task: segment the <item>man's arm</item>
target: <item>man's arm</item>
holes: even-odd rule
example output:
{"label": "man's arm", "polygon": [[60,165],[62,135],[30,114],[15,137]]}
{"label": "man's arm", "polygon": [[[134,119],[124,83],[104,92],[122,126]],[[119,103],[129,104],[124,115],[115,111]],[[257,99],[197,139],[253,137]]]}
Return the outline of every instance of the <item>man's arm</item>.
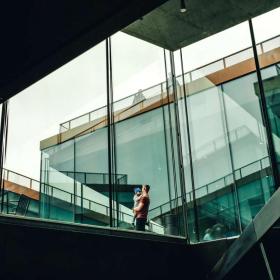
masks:
{"label": "man's arm", "polygon": [[144,206],[144,204],[141,200],[139,204],[137,207],[133,208],[134,213],[135,212],[139,212]]}

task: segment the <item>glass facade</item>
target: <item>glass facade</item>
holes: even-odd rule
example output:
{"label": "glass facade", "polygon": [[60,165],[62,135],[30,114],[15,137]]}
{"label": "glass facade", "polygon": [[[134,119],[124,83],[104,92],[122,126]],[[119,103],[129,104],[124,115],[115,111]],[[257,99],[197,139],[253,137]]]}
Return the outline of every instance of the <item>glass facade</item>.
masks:
{"label": "glass facade", "polygon": [[[151,233],[186,237],[190,243],[207,241],[239,235],[255,216],[272,195],[277,186],[280,160],[279,140],[280,134],[280,117],[278,101],[280,92],[280,42],[278,34],[265,38],[257,35],[261,19],[257,18],[253,21],[253,29],[245,22],[186,47],[172,52],[120,32],[95,47],[93,52],[97,61],[92,68],[93,78],[91,90],[98,93],[98,108],[90,112],[60,124],[60,134],[41,141],[40,199],[32,204],[39,204],[39,218],[132,230],[136,230],[133,222],[134,190],[145,185],[150,185],[150,203],[146,231]],[[5,206],[7,214],[13,205],[7,202]],[[235,43],[228,45],[227,39]],[[30,210],[31,215],[37,216]]]}

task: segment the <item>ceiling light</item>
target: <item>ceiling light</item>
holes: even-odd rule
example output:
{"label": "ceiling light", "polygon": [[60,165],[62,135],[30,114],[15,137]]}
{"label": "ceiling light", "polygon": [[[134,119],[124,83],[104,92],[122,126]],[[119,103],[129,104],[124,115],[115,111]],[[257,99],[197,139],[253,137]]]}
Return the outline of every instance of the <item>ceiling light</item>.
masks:
{"label": "ceiling light", "polygon": [[181,13],[185,13],[187,11],[185,3],[185,0],[180,0],[180,11]]}

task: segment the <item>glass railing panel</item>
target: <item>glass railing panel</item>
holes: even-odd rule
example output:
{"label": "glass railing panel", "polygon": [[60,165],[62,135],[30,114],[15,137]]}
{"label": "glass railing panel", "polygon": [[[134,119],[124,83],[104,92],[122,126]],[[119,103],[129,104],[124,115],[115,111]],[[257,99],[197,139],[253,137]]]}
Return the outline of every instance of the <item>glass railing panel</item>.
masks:
{"label": "glass railing panel", "polygon": [[229,67],[244,61],[248,59],[253,58],[253,49],[251,48],[244,50],[235,54],[225,58],[225,63],[226,67]]}
{"label": "glass railing panel", "polygon": [[262,43],[262,47],[264,52],[267,52],[275,49],[280,47],[280,36],[279,36],[275,38],[274,38]]}
{"label": "glass railing panel", "polygon": [[196,80],[200,78],[202,78],[210,74],[218,71],[223,69],[224,67],[223,61],[221,60],[218,61],[213,63],[212,63],[206,66],[205,66],[193,71],[191,71],[191,75],[192,81]]}
{"label": "glass railing panel", "polygon": [[249,165],[242,168],[241,169],[241,176],[244,177],[248,176],[249,175],[257,172],[261,170],[261,168],[260,161],[257,162],[253,163],[252,163]]}
{"label": "glass railing panel", "polygon": [[62,124],[60,124],[60,133],[62,133],[70,129],[70,121],[67,122]]}
{"label": "glass railing panel", "polygon": [[34,191],[35,190],[39,191],[40,189],[40,182],[36,180],[32,180],[31,183],[31,187]]}
{"label": "glass railing panel", "polygon": [[89,121],[102,120],[102,118],[104,118],[106,116],[107,112],[107,107],[104,107],[100,108],[89,113]]}
{"label": "glass railing panel", "polygon": [[89,116],[91,115],[88,114],[86,114],[70,121],[70,128],[78,127],[79,126],[89,122],[90,120]]}
{"label": "glass railing panel", "polygon": [[93,183],[100,184],[106,184],[106,181],[108,184],[108,175],[106,174],[100,174],[86,173],[86,184],[95,184]]}
{"label": "glass railing panel", "polygon": [[59,200],[67,202],[71,204],[72,202],[73,204],[73,198],[73,194],[66,192],[54,187],[50,187],[50,196],[53,198],[59,199]]}
{"label": "glass railing panel", "polygon": [[145,99],[141,101],[147,100],[151,98],[155,98],[155,99],[159,100],[161,99],[161,95],[163,88],[162,89],[162,84],[157,84],[159,85],[156,85],[143,91],[143,96],[144,94]]}
{"label": "glass railing panel", "polygon": [[23,176],[21,176],[13,172],[8,172],[7,176],[7,180],[16,184],[29,188],[31,187],[31,182],[30,178]]}
{"label": "glass railing panel", "polygon": [[225,181],[224,176],[223,178],[207,185],[208,189],[208,193],[211,193],[219,190],[225,187],[226,185],[225,186]]}
{"label": "glass railing panel", "polygon": [[116,115],[122,111],[123,110],[127,109],[143,100],[143,96],[142,91],[139,91],[139,94],[137,93],[122,99],[115,102],[114,103],[114,111]]}
{"label": "glass railing panel", "polygon": [[234,183],[234,178],[233,174],[228,174],[230,175],[226,175],[224,178],[225,182],[225,186],[228,186]]}

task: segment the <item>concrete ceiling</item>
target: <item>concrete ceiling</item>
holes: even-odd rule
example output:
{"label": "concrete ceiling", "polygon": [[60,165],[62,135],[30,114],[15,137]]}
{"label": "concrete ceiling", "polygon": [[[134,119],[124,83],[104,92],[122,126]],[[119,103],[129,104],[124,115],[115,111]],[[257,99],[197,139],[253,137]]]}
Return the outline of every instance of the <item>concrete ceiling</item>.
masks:
{"label": "concrete ceiling", "polygon": [[100,0],[12,0],[10,1],[1,1],[1,15],[0,19],[1,29],[0,60],[0,103],[14,95],[89,49],[109,36],[120,30],[165,2],[167,0],[110,0],[108,1]]}
{"label": "concrete ceiling", "polygon": [[194,0],[185,0],[188,12],[184,13],[179,13],[180,4],[180,0],[170,0],[145,16],[128,26],[123,31],[138,38],[142,39],[159,46],[173,51],[186,46],[211,35],[226,29],[244,21],[280,6],[280,0]]}

